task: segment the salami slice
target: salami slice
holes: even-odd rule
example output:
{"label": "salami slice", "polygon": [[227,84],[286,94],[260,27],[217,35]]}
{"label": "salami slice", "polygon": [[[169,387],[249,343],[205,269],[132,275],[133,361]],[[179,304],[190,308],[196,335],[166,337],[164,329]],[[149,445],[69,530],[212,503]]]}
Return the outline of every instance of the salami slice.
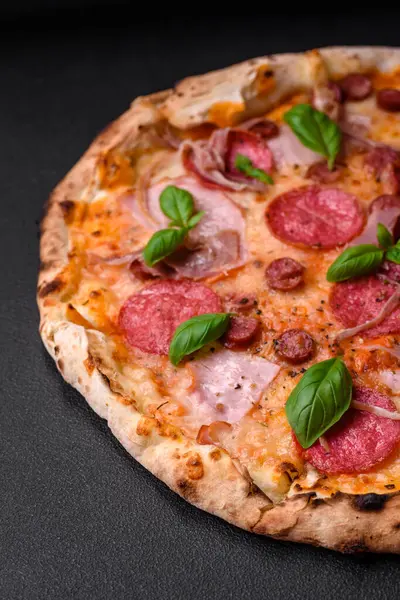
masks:
{"label": "salami slice", "polygon": [[364,215],[356,197],[336,188],[322,188],[315,185],[298,188],[285,193],[275,198],[267,209],[266,216],[268,224],[273,234],[284,242],[307,247],[328,248],[344,245],[360,232],[364,223]]}
{"label": "salami slice", "polygon": [[[335,316],[344,327],[349,328],[356,327],[371,320],[380,313],[384,305],[396,291],[396,285],[388,282],[384,278],[374,276],[370,276],[335,284],[332,290],[330,298],[330,306]],[[363,337],[376,337],[382,335],[394,334],[400,332],[400,307],[398,306],[378,324],[368,329],[362,333]]]}
{"label": "salami slice", "polygon": [[[329,446],[329,453],[324,449],[319,440],[310,448],[304,452],[304,458],[320,471],[329,474],[352,473],[361,473],[367,471],[387,458],[400,442],[400,422],[376,415],[369,412],[351,408],[324,436]],[[388,397],[372,389],[366,388],[357,388],[353,396],[354,400],[391,411],[396,409]]]}
{"label": "salami slice", "polygon": [[231,130],[228,139],[228,145],[226,157],[226,165],[228,174],[244,181],[248,181],[248,177],[236,169],[235,164],[236,158],[238,154],[244,155],[250,159],[253,166],[268,173],[272,170],[273,164],[273,157],[271,151],[262,139],[253,133],[236,130]]}
{"label": "salami slice", "polygon": [[179,324],[199,314],[217,312],[221,312],[221,303],[219,298],[212,290],[201,284],[188,281],[173,281],[169,280],[155,283],[145,288],[140,292],[129,297],[121,309],[119,316],[119,326],[128,344],[150,354],[167,355],[171,339],[176,328]]}

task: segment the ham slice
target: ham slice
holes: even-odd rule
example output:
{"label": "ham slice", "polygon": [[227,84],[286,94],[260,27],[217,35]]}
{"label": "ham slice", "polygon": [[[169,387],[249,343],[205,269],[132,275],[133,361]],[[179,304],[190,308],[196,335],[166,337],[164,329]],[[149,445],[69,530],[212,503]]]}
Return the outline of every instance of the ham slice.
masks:
{"label": "ham slice", "polygon": [[263,392],[278,374],[280,367],[260,357],[241,352],[234,352],[226,349],[222,349],[199,357],[190,364],[195,374],[196,388],[188,398],[192,411],[203,425],[207,425],[215,421],[222,421],[232,424],[237,422],[252,408],[253,404],[259,400]]}
{"label": "ham slice", "polygon": [[245,262],[247,254],[245,240],[245,223],[240,208],[236,206],[226,194],[220,190],[213,190],[205,187],[189,176],[169,182],[161,182],[151,186],[147,191],[144,203],[139,193],[124,199],[125,206],[129,206],[135,218],[147,223],[147,228],[154,231],[168,227],[168,219],[161,211],[159,201],[160,195],[167,185],[172,184],[189,191],[193,196],[196,211],[204,211],[205,214],[196,227],[189,232],[185,245],[182,249],[169,257],[165,262],[175,272],[171,276],[186,277],[196,279],[205,277],[240,266]]}
{"label": "ham slice", "polygon": [[350,245],[355,246],[361,244],[377,244],[377,227],[378,223],[381,223],[387,227],[387,229],[393,233],[398,219],[400,216],[400,197],[392,195],[385,195],[377,197],[371,205],[367,223],[362,233],[351,241]]}
{"label": "ham slice", "polygon": [[309,166],[317,162],[321,161],[321,155],[316,153],[305,147],[287,125],[281,125],[279,135],[268,141],[268,145],[273,155],[274,161],[278,168],[292,167],[296,165],[301,166]]}
{"label": "ham slice", "polygon": [[181,145],[181,154],[183,163],[187,170],[195,175],[211,187],[220,187],[237,191],[248,189],[261,193],[266,191],[269,186],[256,178],[251,178],[236,169],[235,163],[237,154],[243,154],[251,160],[253,167],[260,169],[268,173],[272,172],[273,164],[273,156],[265,140],[260,136],[245,130],[225,128],[216,130],[208,140],[187,141]]}

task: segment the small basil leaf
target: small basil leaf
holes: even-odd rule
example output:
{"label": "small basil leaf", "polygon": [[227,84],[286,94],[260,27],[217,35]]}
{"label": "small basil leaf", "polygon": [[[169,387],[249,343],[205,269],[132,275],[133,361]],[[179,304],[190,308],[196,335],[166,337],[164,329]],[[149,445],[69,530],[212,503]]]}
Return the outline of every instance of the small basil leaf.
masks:
{"label": "small basil leaf", "polygon": [[377,228],[377,237],[379,244],[382,248],[387,249],[391,246],[392,246],[394,241],[393,238],[392,234],[390,232],[382,223],[378,223]]}
{"label": "small basil leaf", "polygon": [[397,264],[400,264],[400,247],[397,245],[390,248],[388,249],[386,253],[386,259]]}
{"label": "small basil leaf", "polygon": [[352,380],[346,365],[338,358],[332,358],[313,365],[306,372],[287,400],[285,409],[288,420],[302,448],[310,448],[328,429],[334,425],[349,408],[352,396]]}
{"label": "small basil leaf", "polygon": [[147,244],[143,252],[144,262],[151,267],[155,264],[171,254],[181,245],[187,232],[185,228],[180,229],[164,229],[157,232],[153,235]]}
{"label": "small basil leaf", "polygon": [[261,169],[255,168],[250,158],[242,154],[238,153],[235,158],[235,165],[236,169],[243,173],[250,178],[257,179],[264,183],[272,185],[273,183],[273,179],[268,173]]}
{"label": "small basil leaf", "polygon": [[205,213],[205,211],[201,211],[196,214],[192,216],[189,220],[187,225],[189,229],[191,229],[196,226],[204,215]]}
{"label": "small basil leaf", "polygon": [[201,348],[208,343],[216,340],[224,334],[229,324],[230,314],[226,313],[209,313],[194,317],[184,322],[180,325],[176,329],[170,345],[169,356],[170,361],[176,366],[184,357]]}
{"label": "small basil leaf", "polygon": [[194,204],[192,195],[188,191],[169,184],[163,191],[160,196],[160,206],[163,213],[173,221],[177,226],[186,227],[188,222],[194,211]]}
{"label": "small basil leaf", "polygon": [[380,265],[384,258],[384,251],[373,245],[369,244],[362,244],[362,245],[351,247],[345,250],[334,262],[329,268],[327,272],[327,280],[330,282],[340,282],[355,277],[367,274],[376,270]]}
{"label": "small basil leaf", "polygon": [[304,146],[324,156],[328,159],[328,166],[331,171],[333,167],[335,159],[340,149],[341,139],[342,136],[341,131],[337,124],[326,115],[307,104],[300,104],[295,106],[285,113],[284,119]]}

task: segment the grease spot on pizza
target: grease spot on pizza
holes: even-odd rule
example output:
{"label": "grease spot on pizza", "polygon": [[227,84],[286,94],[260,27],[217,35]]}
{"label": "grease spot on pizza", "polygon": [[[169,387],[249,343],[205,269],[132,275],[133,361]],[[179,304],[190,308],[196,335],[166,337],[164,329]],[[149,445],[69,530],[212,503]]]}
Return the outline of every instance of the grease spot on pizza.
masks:
{"label": "grease spot on pizza", "polygon": [[241,114],[245,109],[245,104],[242,102],[232,102],[226,101],[224,102],[218,102],[213,104],[208,111],[208,120],[219,127],[228,127],[237,123]]}

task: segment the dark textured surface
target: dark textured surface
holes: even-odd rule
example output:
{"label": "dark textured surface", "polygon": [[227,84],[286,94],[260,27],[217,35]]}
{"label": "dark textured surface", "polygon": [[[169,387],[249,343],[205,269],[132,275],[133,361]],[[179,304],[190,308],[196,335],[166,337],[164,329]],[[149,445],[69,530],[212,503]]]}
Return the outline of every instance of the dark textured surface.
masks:
{"label": "dark textured surface", "polygon": [[79,157],[95,134],[128,105],[132,97],[165,88],[186,74],[200,72],[263,53],[338,43],[398,44],[397,20],[394,16],[357,18],[349,16],[324,19],[297,16],[289,25],[280,17],[271,15],[251,22],[241,20],[209,24],[186,16],[177,26],[169,22],[151,27],[149,23],[107,29],[104,21],[77,27],[71,17],[62,29],[56,22],[50,33],[37,21],[30,31],[4,31],[1,36],[0,159],[1,238],[0,334],[0,598],[11,599],[193,598],[283,599],[378,598],[399,598],[398,557],[344,557],[328,551],[269,540],[247,534],[186,504],[129,457],[76,392],[64,384],[43,349],[37,332],[38,318],[35,302],[37,259],[37,221],[48,192]]}

